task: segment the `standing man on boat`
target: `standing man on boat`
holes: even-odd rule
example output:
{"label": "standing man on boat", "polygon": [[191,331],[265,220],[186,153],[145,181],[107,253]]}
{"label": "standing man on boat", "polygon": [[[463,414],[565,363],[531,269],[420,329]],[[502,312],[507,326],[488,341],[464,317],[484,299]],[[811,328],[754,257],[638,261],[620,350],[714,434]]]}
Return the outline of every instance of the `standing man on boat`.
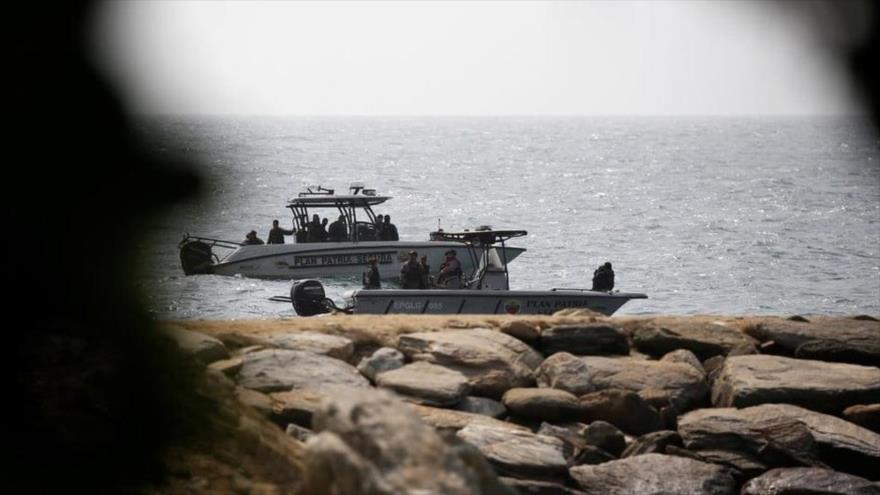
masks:
{"label": "standing man on boat", "polygon": [[416,251],[409,251],[409,258],[402,266],[400,274],[400,282],[403,289],[420,289],[422,284],[422,268],[418,261],[418,256]]}
{"label": "standing man on boat", "polygon": [[449,289],[460,289],[461,287],[462,269],[460,261],[456,257],[457,255],[455,250],[451,249],[445,253],[446,257],[446,261],[442,264],[438,279],[439,280],[445,280],[446,288]]}
{"label": "standing man on boat", "polygon": [[329,241],[334,242],[344,242],[348,240],[348,229],[346,224],[345,215],[340,215],[337,220],[330,224],[329,229]]}
{"label": "standing man on boat", "polygon": [[422,274],[422,281],[420,285],[420,289],[430,289],[433,285],[433,281],[430,275],[430,266],[427,261],[427,255],[421,255],[419,263]]}
{"label": "standing man on boat", "polygon": [[390,223],[390,215],[385,214],[384,218],[384,222],[381,231],[381,240],[398,241],[399,237],[398,232],[395,225]]}
{"label": "standing man on boat", "polygon": [[279,222],[276,218],[272,224],[273,226],[268,235],[268,244],[284,244],[284,235],[294,235],[294,230],[288,230],[280,228]]}
{"label": "standing man on boat", "polygon": [[377,264],[377,259],[371,256],[368,260],[368,270],[362,274],[363,289],[377,289],[381,288],[381,283],[380,276]]}

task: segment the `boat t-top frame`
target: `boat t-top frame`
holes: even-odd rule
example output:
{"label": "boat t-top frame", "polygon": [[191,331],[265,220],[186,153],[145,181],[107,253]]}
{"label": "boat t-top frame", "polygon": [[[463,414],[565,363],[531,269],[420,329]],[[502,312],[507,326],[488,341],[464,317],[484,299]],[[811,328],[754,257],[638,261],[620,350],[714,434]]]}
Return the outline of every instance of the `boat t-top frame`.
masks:
{"label": "boat t-top frame", "polygon": [[359,241],[359,233],[357,215],[358,210],[363,210],[371,225],[376,225],[376,216],[372,210],[372,207],[393,198],[389,196],[377,196],[375,190],[366,188],[360,183],[353,183],[349,188],[349,195],[335,195],[333,189],[327,189],[320,186],[314,187],[308,187],[306,191],[289,200],[286,206],[291,209],[296,230],[304,230],[309,223],[309,209],[336,208],[345,219],[350,241]]}
{"label": "boat t-top frame", "polygon": [[[474,271],[469,278],[471,283],[476,282],[476,288],[480,288],[483,276],[488,265],[489,250],[496,244],[501,244],[501,264],[505,279],[505,286],[509,287],[508,261],[506,255],[505,242],[510,239],[528,235],[526,230],[494,230],[487,228],[481,228],[473,231],[450,232],[440,231],[431,233],[431,238],[435,240],[462,242],[470,257]],[[479,262],[486,257],[486,263]],[[481,265],[484,272],[479,274]]]}

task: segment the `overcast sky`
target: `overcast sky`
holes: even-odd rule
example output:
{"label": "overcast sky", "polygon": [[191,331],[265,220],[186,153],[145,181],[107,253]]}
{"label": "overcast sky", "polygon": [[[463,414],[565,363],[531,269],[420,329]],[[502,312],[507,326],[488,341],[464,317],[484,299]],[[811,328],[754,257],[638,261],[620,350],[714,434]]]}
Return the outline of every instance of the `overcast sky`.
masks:
{"label": "overcast sky", "polygon": [[839,73],[796,17],[749,2],[396,2],[301,2],[115,1],[106,2],[96,19],[95,51],[106,72],[119,84],[134,111],[146,113],[204,114],[379,115],[637,114],[821,114],[850,113],[854,110]]}

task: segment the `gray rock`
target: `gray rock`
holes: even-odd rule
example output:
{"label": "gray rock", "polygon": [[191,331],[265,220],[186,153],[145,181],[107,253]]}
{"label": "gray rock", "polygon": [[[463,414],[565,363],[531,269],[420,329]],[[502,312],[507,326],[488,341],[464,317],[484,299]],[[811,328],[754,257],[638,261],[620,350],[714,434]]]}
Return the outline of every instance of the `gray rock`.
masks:
{"label": "gray rock", "polygon": [[619,457],[626,447],[626,441],[622,432],[616,427],[610,423],[601,420],[594,421],[587,426],[583,433],[583,437],[587,443],[603,450],[615,456]]}
{"label": "gray rock", "polygon": [[832,319],[817,318],[811,323],[803,323],[768,319],[746,328],[745,332],[762,342],[773,341],[779,349],[789,355],[795,355],[798,349],[808,343],[812,343],[800,351],[801,355],[831,361],[838,361],[869,365],[880,366],[880,322],[874,321],[836,318]]}
{"label": "gray rock", "polygon": [[520,340],[528,344],[536,343],[540,338],[541,334],[540,330],[536,324],[525,320],[512,320],[506,322],[499,327],[500,331],[504,333]]}
{"label": "gray rock", "polygon": [[488,416],[494,418],[499,418],[507,414],[507,410],[501,402],[489,398],[473,396],[467,396],[455,406],[455,410]]}
{"label": "gray rock", "polygon": [[789,403],[820,411],[837,413],[851,405],[865,403],[880,396],[880,369],[857,365],[797,359],[766,355],[728,357],[712,384],[712,403],[718,407],[746,407],[766,403]]}
{"label": "gray rock", "polygon": [[506,428],[521,431],[530,431],[528,428],[511,423],[492,418],[486,415],[470,413],[461,411],[411,404],[410,406],[419,417],[427,424],[442,432],[455,433],[473,422],[490,425],[496,428]]}
{"label": "gray rock", "polygon": [[779,468],[771,470],[754,479],[749,480],[742,488],[740,495],[880,495],[880,486],[860,477],[821,468],[793,467],[795,468]]}
{"label": "gray rock", "polygon": [[662,422],[658,412],[636,393],[617,389],[609,389],[584,395],[580,399],[580,403],[584,410],[584,416],[594,421],[605,421],[612,424],[625,431],[638,435],[658,430],[662,427]]}
{"label": "gray rock", "polygon": [[577,397],[570,393],[562,390],[547,388],[515,388],[507,391],[501,401],[511,414],[525,418],[549,421],[556,421],[577,418],[583,414],[583,409],[580,405]]}
{"label": "gray rock", "polygon": [[588,355],[629,354],[629,346],[625,334],[618,328],[602,323],[593,323],[582,325],[565,325],[555,326],[544,330],[541,334],[540,346],[542,351],[548,355],[558,352],[567,352],[577,355]]}
{"label": "gray rock", "polygon": [[683,445],[681,437],[676,431],[666,430],[655,431],[638,437],[621,453],[621,458],[630,457],[652,453],[666,453],[669,446],[677,446],[681,447]]}
{"label": "gray rock", "polygon": [[770,468],[796,465],[831,468],[872,479],[879,474],[875,467],[880,464],[880,435],[842,419],[786,404],[767,404],[743,409],[724,408],[696,410],[679,418],[679,432],[686,448],[713,462],[729,465],[749,476],[760,474]]}
{"label": "gray rock", "polygon": [[500,474],[535,479],[545,478],[554,479],[564,478],[568,467],[564,450],[564,443],[559,439],[529,432],[498,428],[473,422],[457,433],[458,437],[478,448]]}
{"label": "gray rock", "polygon": [[[537,377],[540,386],[558,388],[580,395],[594,391],[609,389],[620,389],[647,394],[665,404],[673,404],[680,410],[685,410],[702,402],[707,394],[708,388],[704,375],[688,364],[645,360],[627,357],[615,358],[595,356],[575,357],[565,353],[557,353],[546,360],[538,370]],[[572,363],[572,360],[578,360],[583,364]]]}
{"label": "gray rock", "polygon": [[467,376],[475,393],[497,399],[510,388],[531,386],[534,382],[534,371],[540,364],[544,357],[519,340],[501,332],[485,329],[470,329],[406,334],[399,337],[398,348],[413,361],[426,361],[460,371]]}
{"label": "gray rock", "polygon": [[384,347],[375,351],[371,356],[363,358],[358,365],[357,369],[372,382],[376,382],[376,377],[383,372],[393,370],[404,366],[404,357],[402,353],[396,349],[388,347]]}
{"label": "gray rock", "polygon": [[354,349],[353,342],[349,339],[344,337],[333,335],[311,332],[285,332],[272,334],[267,340],[268,345],[274,347],[283,349],[310,352],[324,355],[345,361],[348,361],[352,356]]}
{"label": "gray rock", "polygon": [[658,358],[669,352],[681,349],[687,349],[694,353],[701,361],[716,355],[727,355],[730,351],[738,346],[756,343],[753,339],[739,330],[717,323],[707,323],[689,320],[681,321],[660,326],[649,323],[631,328],[630,333],[634,346],[640,351]]}
{"label": "gray rock", "polygon": [[302,442],[304,442],[314,435],[312,431],[308,429],[293,423],[289,423],[286,428],[285,431],[286,434]]}
{"label": "gray rock", "polygon": [[641,456],[617,460],[597,465],[583,465],[570,468],[570,473],[580,486],[590,493],[609,495],[666,495],[670,494],[685,495],[734,495],[736,491],[736,482],[726,469],[719,466],[686,458],[659,454],[646,454]]}
{"label": "gray rock", "polygon": [[409,397],[422,404],[434,406],[451,406],[457,404],[467,395],[470,390],[467,377],[457,371],[426,362],[415,362],[400,368],[380,373],[376,380],[378,386],[390,389],[402,395]]}
{"label": "gray rock", "polygon": [[303,493],[434,494],[508,494],[513,493],[500,483],[485,460],[467,446],[450,445],[431,427],[423,423],[413,411],[388,391],[339,388],[332,392],[315,415],[313,423],[317,435],[309,439],[306,450],[306,481]]}
{"label": "gray rock", "polygon": [[667,362],[688,364],[705,376],[706,371],[700,361],[691,351],[684,349],[679,349],[666,354],[659,360],[662,362]]}
{"label": "gray rock", "polygon": [[843,416],[849,421],[878,433],[880,433],[880,402],[874,404],[850,406],[843,411]]}
{"label": "gray rock", "polygon": [[265,349],[243,355],[243,365],[237,376],[238,382],[242,386],[264,392],[284,391],[294,389],[320,389],[327,386],[340,385],[359,387],[370,387],[369,383],[354,367],[340,360],[309,352],[274,349]]}
{"label": "gray rock", "polygon": [[502,483],[511,488],[519,495],[586,495],[586,493],[575,489],[569,488],[561,484],[545,481],[528,480],[505,477],[500,477]]}
{"label": "gray rock", "polygon": [[224,344],[219,340],[213,337],[197,332],[179,329],[171,329],[164,332],[164,334],[174,340],[181,352],[194,358],[203,364],[207,365],[219,360],[227,359],[231,356]]}

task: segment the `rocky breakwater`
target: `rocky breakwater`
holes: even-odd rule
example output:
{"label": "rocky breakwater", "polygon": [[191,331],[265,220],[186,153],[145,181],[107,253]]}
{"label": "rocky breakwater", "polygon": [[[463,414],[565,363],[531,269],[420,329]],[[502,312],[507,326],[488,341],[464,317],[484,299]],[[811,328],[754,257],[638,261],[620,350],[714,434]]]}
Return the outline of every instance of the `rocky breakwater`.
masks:
{"label": "rocky breakwater", "polygon": [[313,327],[306,337],[298,327],[316,319],[230,332],[209,325],[203,339],[192,333],[176,340],[197,359],[234,383],[237,397],[302,445],[302,475],[292,492],[316,494],[468,493],[613,494],[755,494],[836,493],[880,494],[880,435],[875,431],[880,403],[880,372],[872,354],[880,342],[880,322],[866,318],[741,318],[701,317],[611,318],[572,315],[535,318],[452,319],[408,319],[398,330],[370,337],[353,317],[332,317],[330,336]]}

